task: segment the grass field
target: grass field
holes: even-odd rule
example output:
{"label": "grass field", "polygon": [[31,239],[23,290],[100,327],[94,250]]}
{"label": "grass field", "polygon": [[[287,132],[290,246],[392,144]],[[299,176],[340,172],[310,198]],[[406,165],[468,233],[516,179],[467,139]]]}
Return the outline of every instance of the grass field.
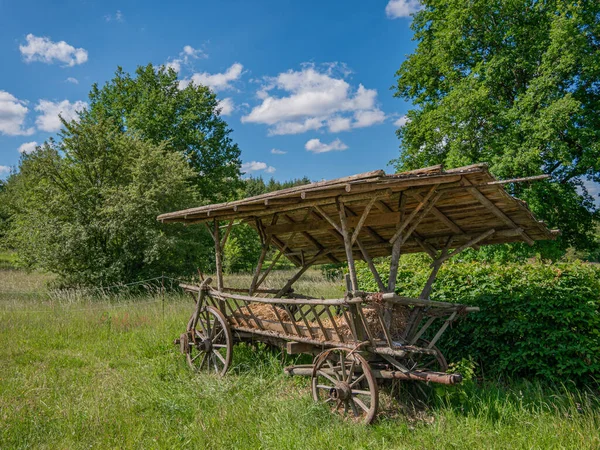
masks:
{"label": "grass field", "polygon": [[[403,400],[384,393],[384,408],[376,425],[366,426],[345,422],[311,400],[307,379],[283,376],[282,367],[292,361],[272,350],[239,345],[234,350],[233,368],[225,378],[191,373],[172,341],[183,331],[193,306],[189,298],[167,294],[164,306],[160,296],[107,296],[99,300],[86,295],[50,294],[45,287],[49,276],[0,269],[0,449],[33,448],[64,449],[91,448],[270,448],[275,449],[384,448],[388,449],[479,448],[539,448],[600,449],[600,401],[590,393],[521,382],[505,386],[498,383],[438,389],[426,410],[412,411]],[[303,283],[313,294],[333,296],[342,292],[338,284],[324,281],[317,272],[309,272]],[[248,280],[240,275],[231,281],[243,285]]]}

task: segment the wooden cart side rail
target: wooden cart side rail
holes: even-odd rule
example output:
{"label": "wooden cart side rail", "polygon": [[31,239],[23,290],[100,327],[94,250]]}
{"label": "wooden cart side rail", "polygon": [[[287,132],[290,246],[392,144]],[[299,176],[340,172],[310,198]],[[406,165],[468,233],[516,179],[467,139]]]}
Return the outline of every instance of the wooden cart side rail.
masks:
{"label": "wooden cart side rail", "polygon": [[364,299],[360,298],[346,299],[311,299],[269,298],[264,298],[233,294],[224,292],[209,288],[210,295],[222,299],[232,299],[247,302],[288,305],[294,305],[299,306],[308,305],[339,306],[364,303]]}
{"label": "wooden cart side rail", "polygon": [[419,306],[448,309],[448,311],[452,311],[457,310],[457,311],[474,312],[480,311],[479,307],[468,306],[461,304],[423,299],[410,297],[400,296],[394,293],[375,293],[361,292],[357,291],[357,292],[352,293],[353,297],[359,297],[369,301],[377,299],[381,299],[392,304],[398,304],[410,306]]}

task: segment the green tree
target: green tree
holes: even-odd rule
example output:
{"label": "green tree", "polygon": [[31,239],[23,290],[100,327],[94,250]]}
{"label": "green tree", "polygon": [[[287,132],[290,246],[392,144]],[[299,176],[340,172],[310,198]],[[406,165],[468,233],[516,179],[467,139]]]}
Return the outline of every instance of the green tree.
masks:
{"label": "green tree", "polygon": [[559,0],[538,1],[532,0],[422,0],[423,9],[415,14],[412,26],[417,47],[399,68],[396,96],[411,102],[414,107],[408,114],[408,123],[397,132],[401,140],[401,155],[395,162],[398,171],[442,163],[448,168],[484,161],[489,162],[491,171],[501,179],[547,173],[552,181],[509,186],[513,193],[527,201],[540,218],[561,229],[560,247],[574,246],[581,249],[593,247],[594,222],[598,219],[598,209],[583,184],[584,180],[600,182],[600,2],[589,0],[570,2]]}
{"label": "green tree", "polygon": [[280,182],[272,178],[266,183],[262,177],[258,176],[259,177],[249,177],[244,180],[244,197],[250,197],[266,193],[288,188],[303,185],[310,184],[311,180],[305,176],[301,178]]}
{"label": "green tree", "polygon": [[208,87],[191,83],[182,89],[176,72],[163,66],[156,68],[151,64],[137,68],[134,77],[125,72],[119,66],[114,78],[102,87],[94,84],[89,95],[90,103],[89,109],[85,114],[98,120],[108,118],[121,131],[135,131],[143,139],[158,145],[165,143],[165,148],[181,153],[195,173],[194,182],[204,202],[224,201],[233,198],[240,187],[240,150],[230,137],[231,130],[220,116],[219,104],[216,96]]}
{"label": "green tree", "polygon": [[156,145],[131,132],[122,132],[109,121],[95,120],[85,114],[80,122],[65,123],[59,141],[50,140],[31,154],[22,156],[18,173],[11,176],[7,188],[12,223],[8,235],[9,243],[16,248],[22,263],[58,274],[61,282],[66,285],[105,284],[146,278],[166,274],[193,273],[208,257],[205,250],[210,248],[210,239],[202,228],[158,223],[155,216],[166,211],[185,208],[197,204],[198,196],[190,182],[195,175],[182,154],[168,150],[167,143]]}
{"label": "green tree", "polygon": [[6,181],[0,180],[0,249],[2,249],[5,244],[4,242],[4,238],[9,225],[9,213],[7,205]]}

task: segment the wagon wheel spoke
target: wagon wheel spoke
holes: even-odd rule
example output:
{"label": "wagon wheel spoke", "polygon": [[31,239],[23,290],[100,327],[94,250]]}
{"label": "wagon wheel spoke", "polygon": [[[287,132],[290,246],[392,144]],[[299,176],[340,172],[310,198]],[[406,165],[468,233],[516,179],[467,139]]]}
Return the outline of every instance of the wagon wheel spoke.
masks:
{"label": "wagon wheel spoke", "polygon": [[[218,341],[219,337],[221,337],[223,334],[224,330],[222,329],[211,339],[215,342]],[[215,346],[215,344],[212,345]]]}
{"label": "wagon wheel spoke", "polygon": [[329,390],[333,388],[333,386],[321,385],[317,385],[317,389],[318,388],[326,390]]}
{"label": "wagon wheel spoke", "polygon": [[[336,370],[336,366],[334,366],[332,361],[328,359],[327,358],[327,363],[332,370],[334,374],[338,381],[340,380],[339,376],[338,375],[338,370]],[[335,384],[335,380],[331,380],[334,382]]]}
{"label": "wagon wheel spoke", "polygon": [[[201,354],[203,355],[199,368],[199,370],[201,370],[205,363],[207,358],[207,354],[205,353]],[[200,353],[199,354],[200,356]]]}
{"label": "wagon wheel spoke", "polygon": [[348,402],[349,403],[350,403],[352,410],[356,418],[360,416],[360,414],[353,399],[349,399]]}
{"label": "wagon wheel spoke", "polygon": [[350,385],[351,388],[364,379],[365,379],[365,374],[363,373],[353,381]]}
{"label": "wagon wheel spoke", "polygon": [[338,380],[335,379],[323,371],[319,369],[318,374],[322,376],[328,380],[335,384]]}
{"label": "wagon wheel spoke", "polygon": [[353,388],[352,392],[353,394],[360,395],[365,395],[370,396],[371,394],[371,392],[366,390],[354,390]]}
{"label": "wagon wheel spoke", "polygon": [[226,363],[226,361],[224,357],[217,351],[214,351],[213,349],[213,354],[220,359],[223,364],[225,365]]}
{"label": "wagon wheel spoke", "polygon": [[216,328],[217,324],[217,320],[216,317],[213,321],[211,331],[209,335],[209,338],[212,340],[216,339],[215,338]]}
{"label": "wagon wheel spoke", "polygon": [[226,348],[229,347],[225,344],[212,344],[213,348]]}
{"label": "wagon wheel spoke", "polygon": [[345,380],[346,376],[345,363],[346,365],[346,363],[343,351],[342,353],[341,351],[340,356],[341,374],[342,380]]}
{"label": "wagon wheel spoke", "polygon": [[360,408],[364,411],[368,413],[369,409],[363,401],[356,397],[354,397],[353,400],[356,404],[358,404]]}
{"label": "wagon wheel spoke", "polygon": [[348,373],[348,375],[345,380],[346,382],[350,383],[352,379],[354,373],[355,363],[356,365],[356,360],[353,360],[350,366]]}

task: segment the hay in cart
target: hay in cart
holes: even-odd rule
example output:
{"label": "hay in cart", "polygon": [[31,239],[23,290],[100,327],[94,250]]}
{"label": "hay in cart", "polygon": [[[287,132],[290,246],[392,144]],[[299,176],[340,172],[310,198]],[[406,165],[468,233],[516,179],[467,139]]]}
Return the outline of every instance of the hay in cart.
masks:
{"label": "hay in cart", "polygon": [[[224,375],[231,362],[234,341],[260,341],[283,348],[290,353],[316,354],[313,364],[286,368],[287,374],[311,376],[313,399],[329,404],[337,412],[368,422],[375,418],[378,405],[378,379],[394,379],[454,384],[461,381],[461,375],[446,373],[447,363],[436,343],[450,324],[459,317],[479,309],[453,303],[431,301],[429,297],[441,264],[468,248],[521,241],[531,245],[537,240],[554,239],[558,232],[535,219],[525,203],[509,195],[504,188],[504,184],[536,181],[544,176],[498,181],[489,173],[484,163],[450,170],[438,166],[392,175],[377,171],[285,189],[237,201],[205,206],[164,214],[157,218],[164,223],[176,222],[207,227],[214,239],[216,267],[215,282],[207,278],[199,286],[181,285],[194,296],[195,307],[186,329],[177,342],[192,368],[199,370],[209,370]],[[262,248],[250,286],[245,289],[226,287],[222,270],[222,251],[232,227],[241,222],[247,223],[257,230]],[[308,268],[318,264],[344,262],[349,267],[344,298],[330,299],[313,298],[294,291],[293,286]],[[396,279],[400,255],[424,251],[431,259],[431,273],[417,299],[396,293]],[[285,257],[297,267],[296,273],[278,289],[264,289],[263,284],[281,257]],[[365,260],[378,286],[378,292],[359,291],[355,267],[355,260]],[[372,259],[385,256],[391,258],[388,277],[380,276]],[[264,267],[266,255],[272,249],[277,250],[268,267]]]}

